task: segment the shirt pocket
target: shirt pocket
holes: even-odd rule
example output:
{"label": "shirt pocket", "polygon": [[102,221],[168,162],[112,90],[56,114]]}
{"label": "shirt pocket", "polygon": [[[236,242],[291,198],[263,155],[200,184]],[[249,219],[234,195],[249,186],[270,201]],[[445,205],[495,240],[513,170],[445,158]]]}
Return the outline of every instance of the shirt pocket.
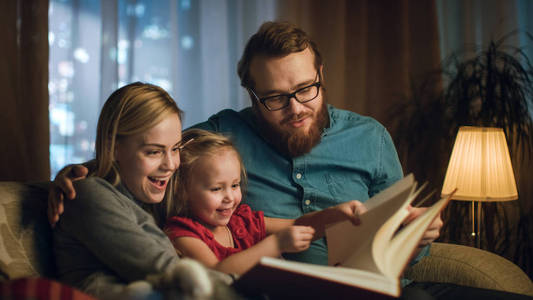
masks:
{"label": "shirt pocket", "polygon": [[364,180],[361,176],[350,176],[346,174],[325,173],[325,181],[327,185],[330,195],[335,199],[337,203],[353,200],[365,201],[368,197],[368,186]]}

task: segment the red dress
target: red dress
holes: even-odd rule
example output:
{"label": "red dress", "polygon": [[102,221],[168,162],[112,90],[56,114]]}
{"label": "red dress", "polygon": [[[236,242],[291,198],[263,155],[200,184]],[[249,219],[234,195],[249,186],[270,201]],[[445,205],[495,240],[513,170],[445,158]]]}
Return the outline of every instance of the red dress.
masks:
{"label": "red dress", "polygon": [[193,237],[202,240],[212,250],[220,261],[233,254],[249,248],[265,238],[266,234],[265,227],[264,216],[262,211],[252,211],[250,207],[245,204],[240,204],[231,217],[227,225],[233,236],[235,248],[223,246],[215,240],[212,232],[198,222],[189,218],[175,216],[168,219],[164,230],[168,237],[172,240],[178,237]]}

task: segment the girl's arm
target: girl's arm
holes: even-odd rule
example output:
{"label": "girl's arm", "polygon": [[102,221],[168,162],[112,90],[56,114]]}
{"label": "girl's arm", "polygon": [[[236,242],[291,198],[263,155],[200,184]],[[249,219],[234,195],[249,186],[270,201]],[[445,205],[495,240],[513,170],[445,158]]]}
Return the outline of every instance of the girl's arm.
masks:
{"label": "girl's arm", "polygon": [[279,231],[275,234],[270,235],[253,246],[240,252],[234,254],[220,261],[208,246],[204,242],[199,239],[191,237],[178,237],[173,240],[174,247],[183,255],[197,260],[206,266],[225,273],[234,274],[243,274],[254,266],[262,256],[278,257],[283,252],[300,252],[308,248],[314,233],[313,228],[305,226],[290,226]]}
{"label": "girl's arm", "polygon": [[324,235],[325,225],[339,221],[349,219],[355,224],[359,224],[359,215],[366,210],[363,204],[358,201],[350,201],[320,211],[309,213],[295,220],[291,219],[281,219],[265,217],[265,230],[268,236],[260,242],[249,248],[238,253],[232,255],[220,261],[207,245],[202,241],[196,238],[190,237],[181,237],[175,238],[172,242],[179,253],[187,257],[193,258],[201,262],[206,266],[222,272],[233,274],[243,274],[254,266],[262,256],[278,257],[283,252],[298,252],[306,250],[313,239],[318,239]]}
{"label": "girl's arm", "polygon": [[265,217],[266,234],[272,234],[277,232],[292,225],[299,225],[310,226],[314,228],[315,232],[313,240],[321,238],[325,235],[325,225],[345,220],[351,220],[354,225],[360,224],[359,216],[367,210],[361,202],[353,200],[330,207],[320,211],[317,211],[306,214],[296,219],[285,219]]}

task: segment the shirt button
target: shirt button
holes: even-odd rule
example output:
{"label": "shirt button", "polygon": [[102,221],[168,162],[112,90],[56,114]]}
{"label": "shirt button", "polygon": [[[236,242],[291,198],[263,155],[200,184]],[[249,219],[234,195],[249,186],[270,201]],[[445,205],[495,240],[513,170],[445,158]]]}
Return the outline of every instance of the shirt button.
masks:
{"label": "shirt button", "polygon": [[307,200],[306,199],[304,203],[306,204],[304,205],[310,205],[311,201],[308,199]]}
{"label": "shirt button", "polygon": [[302,178],[302,174],[301,173],[297,173],[296,176],[297,179],[301,179]]}

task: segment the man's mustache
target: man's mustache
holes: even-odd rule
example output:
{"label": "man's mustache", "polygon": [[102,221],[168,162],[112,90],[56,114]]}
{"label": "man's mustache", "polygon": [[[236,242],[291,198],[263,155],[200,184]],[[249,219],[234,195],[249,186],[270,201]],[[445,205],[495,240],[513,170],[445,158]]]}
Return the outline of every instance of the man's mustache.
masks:
{"label": "man's mustache", "polygon": [[280,124],[283,125],[284,125],[290,122],[299,120],[307,117],[311,117],[313,115],[309,112],[303,112],[297,115],[293,114],[282,120]]}

